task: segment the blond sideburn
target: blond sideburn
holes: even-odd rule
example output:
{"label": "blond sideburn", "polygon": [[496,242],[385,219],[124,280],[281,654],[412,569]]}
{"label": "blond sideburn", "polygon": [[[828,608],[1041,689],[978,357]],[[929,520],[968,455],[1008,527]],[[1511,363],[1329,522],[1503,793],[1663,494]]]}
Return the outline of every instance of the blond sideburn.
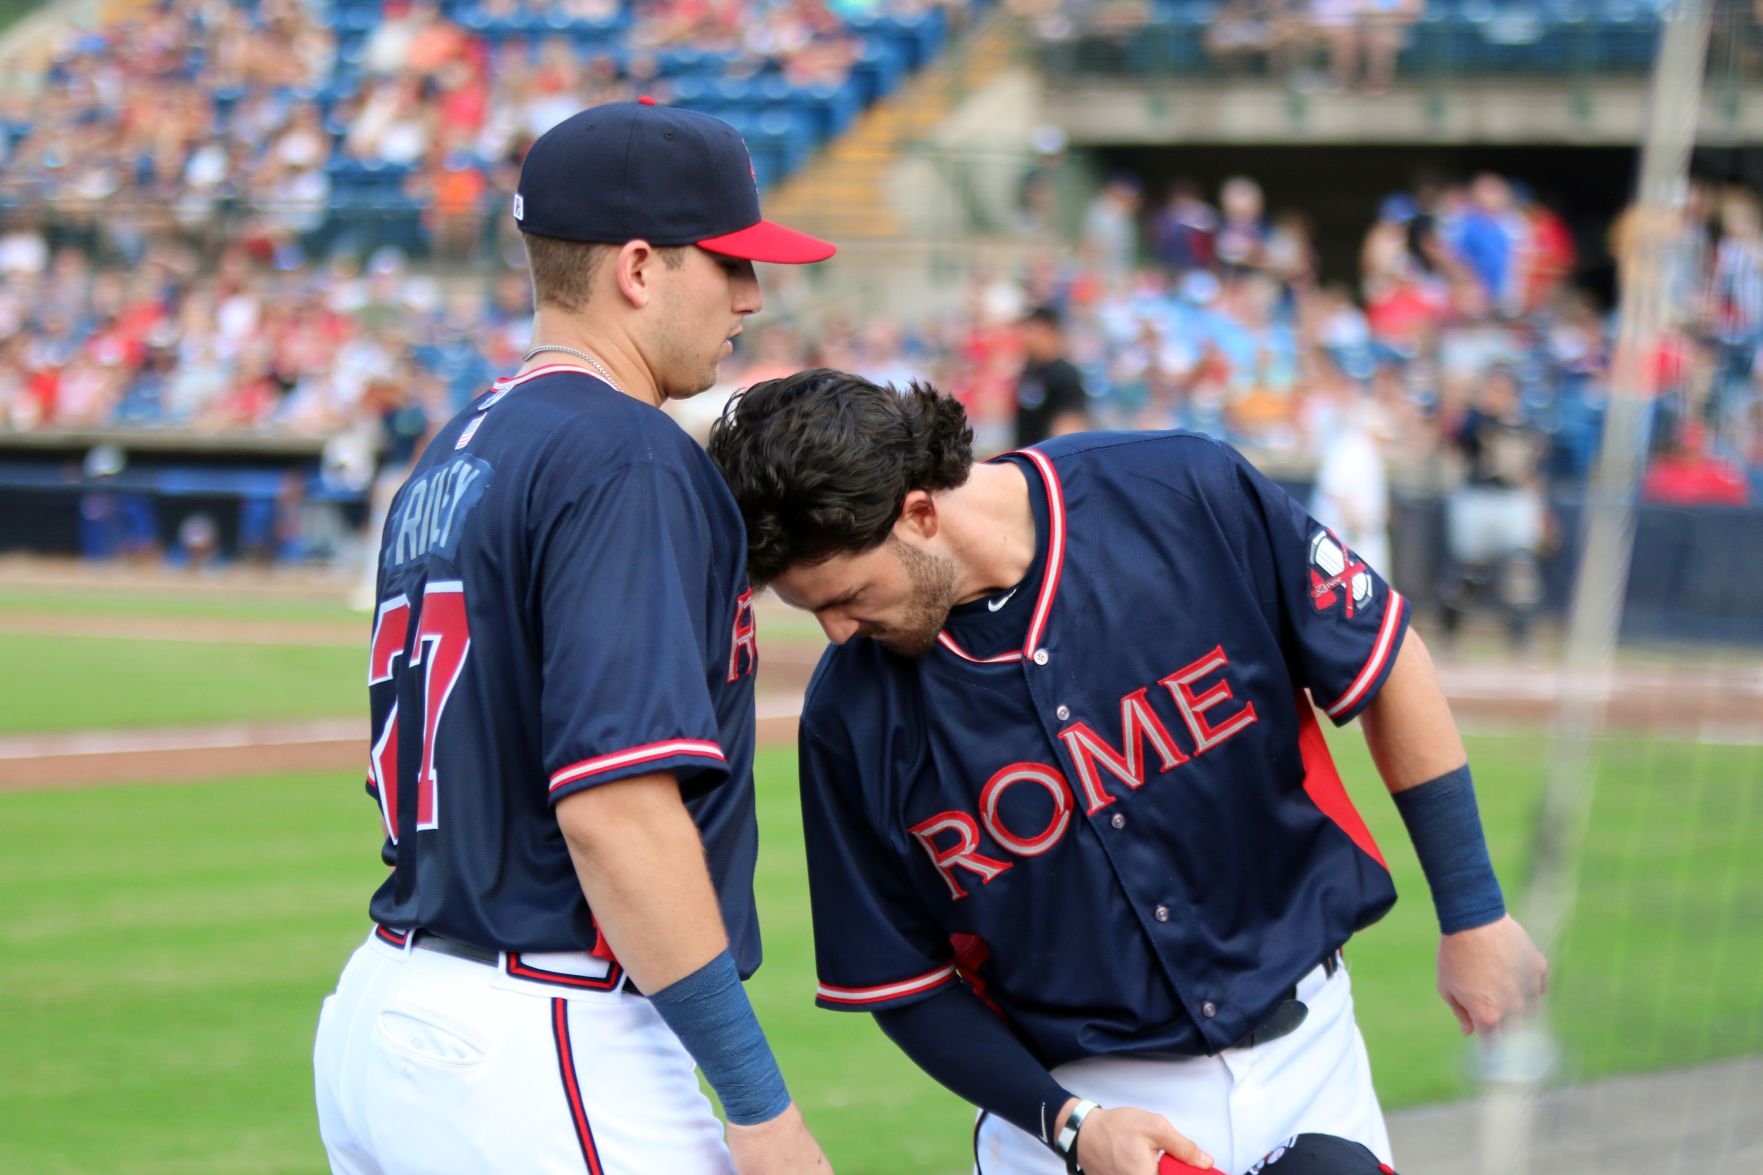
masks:
{"label": "blond sideburn", "polygon": [[[533,285],[535,306],[556,308],[568,313],[578,313],[586,309],[591,299],[595,277],[608,258],[615,256],[622,246],[609,243],[572,241],[523,233]],[[688,245],[655,248],[668,269],[677,270],[684,262]]]}

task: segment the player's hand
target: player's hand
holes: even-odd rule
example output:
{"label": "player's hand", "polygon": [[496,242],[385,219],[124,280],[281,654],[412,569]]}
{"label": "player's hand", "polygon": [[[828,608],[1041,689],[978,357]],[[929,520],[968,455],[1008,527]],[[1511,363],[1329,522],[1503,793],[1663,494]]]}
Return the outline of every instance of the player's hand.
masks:
{"label": "player's hand", "polygon": [[1161,1115],[1133,1107],[1112,1107],[1093,1110],[1084,1120],[1077,1139],[1079,1162],[1086,1175],[1157,1175],[1160,1153],[1166,1153],[1195,1167],[1209,1170],[1213,1160],[1196,1144],[1177,1131],[1169,1121]]}
{"label": "player's hand", "polygon": [[806,1126],[798,1107],[793,1102],[781,1115],[764,1123],[746,1126],[728,1124],[726,1132],[727,1143],[736,1173],[742,1175],[831,1175],[832,1167]]}
{"label": "player's hand", "polygon": [[1548,964],[1521,925],[1508,915],[1490,924],[1443,936],[1438,953],[1438,989],[1456,1016],[1462,1034],[1495,1032],[1512,1019],[1533,1016],[1546,989]]}

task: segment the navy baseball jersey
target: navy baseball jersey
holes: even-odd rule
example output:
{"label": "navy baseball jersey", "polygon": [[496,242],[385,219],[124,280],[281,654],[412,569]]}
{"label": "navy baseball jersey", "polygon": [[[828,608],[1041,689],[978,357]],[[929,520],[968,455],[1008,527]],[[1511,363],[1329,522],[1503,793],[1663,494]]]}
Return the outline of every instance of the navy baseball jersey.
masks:
{"label": "navy baseball jersey", "polygon": [[757,968],[761,952],[751,886],[757,838],[752,789],[754,634],[742,519],[709,457],[665,413],[622,394],[577,368],[553,366],[500,382],[437,433],[394,499],[384,531],[369,679],[373,728],[368,790],[381,804],[389,876],[372,898],[370,913],[383,927],[415,928],[508,952],[604,950],[551,806],[577,791],[641,773],[673,770],[701,833],[735,958],[743,977]]}
{"label": "navy baseball jersey", "polygon": [[956,607],[932,651],[914,660],[862,638],[827,651],[811,684],[800,729],[801,773],[822,1007],[873,1010],[900,1006],[961,980],[1000,1011],[1049,1067],[1082,1056],[1121,1052],[1214,1053],[1240,1040],[1326,955],[1394,904],[1390,874],[1335,771],[1309,698],[1338,724],[1354,718],[1381,687],[1406,632],[1406,602],[1280,489],[1229,448],[1199,434],[1086,433],[1006,456],[1028,477],[1038,553],[1016,589]]}

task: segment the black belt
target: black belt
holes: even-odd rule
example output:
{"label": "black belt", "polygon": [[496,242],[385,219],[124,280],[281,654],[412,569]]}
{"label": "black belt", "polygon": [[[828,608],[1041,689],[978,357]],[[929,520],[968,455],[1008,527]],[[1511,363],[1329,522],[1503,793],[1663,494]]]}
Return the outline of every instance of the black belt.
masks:
{"label": "black belt", "polygon": [[[1308,1011],[1307,1005],[1297,999],[1297,987],[1293,985],[1263,1021],[1232,1046],[1238,1048],[1250,1048],[1265,1044],[1290,1034],[1305,1021]],[[1340,953],[1332,950],[1321,962],[1326,978],[1331,978],[1342,965]]]}
{"label": "black belt", "polygon": [[412,949],[423,949],[495,967],[500,967],[501,956],[499,951],[480,947],[466,942],[437,935],[425,930],[412,930]]}

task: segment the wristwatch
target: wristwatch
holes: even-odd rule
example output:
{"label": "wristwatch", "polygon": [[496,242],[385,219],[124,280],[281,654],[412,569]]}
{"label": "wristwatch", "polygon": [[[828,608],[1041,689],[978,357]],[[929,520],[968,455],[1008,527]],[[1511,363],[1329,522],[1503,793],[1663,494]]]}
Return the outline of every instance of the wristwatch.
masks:
{"label": "wristwatch", "polygon": [[1087,1115],[1100,1107],[1096,1102],[1081,1098],[1068,1117],[1053,1143],[1054,1152],[1065,1160],[1067,1175],[1081,1175],[1082,1169],[1078,1159],[1077,1143],[1079,1131]]}

